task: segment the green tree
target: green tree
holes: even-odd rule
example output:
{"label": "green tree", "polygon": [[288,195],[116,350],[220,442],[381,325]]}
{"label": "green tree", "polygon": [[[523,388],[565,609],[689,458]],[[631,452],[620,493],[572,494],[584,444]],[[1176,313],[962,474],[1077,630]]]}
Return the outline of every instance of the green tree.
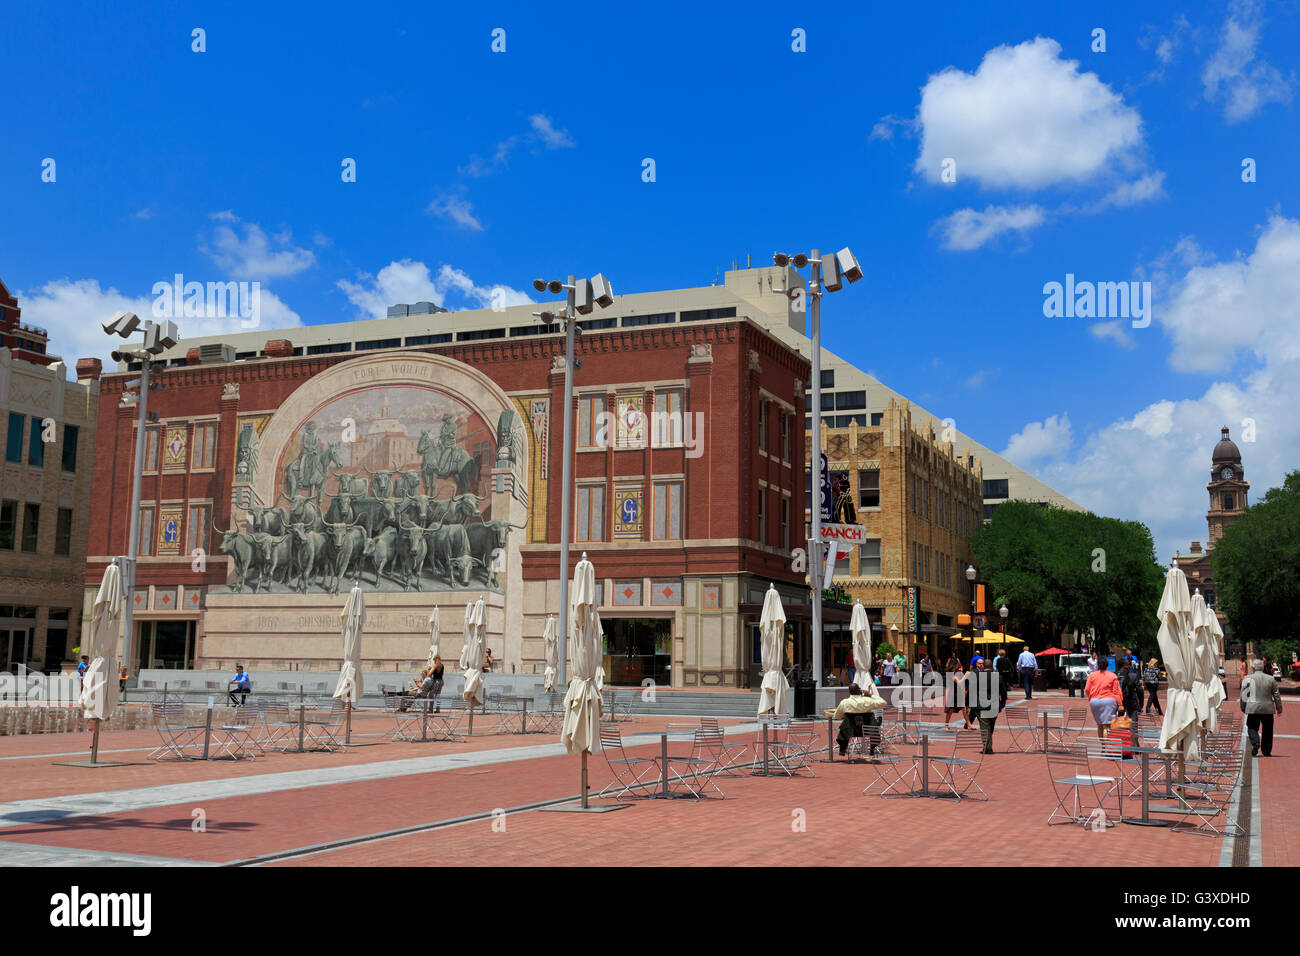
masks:
{"label": "green tree", "polygon": [[981,579],[991,584],[997,604],[1006,603],[1010,611],[1008,631],[1026,639],[1032,648],[1060,644],[1062,632],[1093,628],[1102,644],[1139,650],[1154,645],[1155,615],[1163,583],[1161,569],[1156,563],[1153,539],[1146,525],[1014,499],[994,510],[993,517],[972,539],[972,548]]}
{"label": "green tree", "polygon": [[1226,530],[1210,552],[1219,606],[1227,616],[1235,639],[1253,641],[1260,651],[1264,642],[1284,642],[1269,645],[1274,654],[1280,650],[1286,655],[1280,660],[1285,668],[1293,651],[1300,651],[1300,471],[1289,472],[1280,488],[1269,489],[1261,500],[1252,506]]}

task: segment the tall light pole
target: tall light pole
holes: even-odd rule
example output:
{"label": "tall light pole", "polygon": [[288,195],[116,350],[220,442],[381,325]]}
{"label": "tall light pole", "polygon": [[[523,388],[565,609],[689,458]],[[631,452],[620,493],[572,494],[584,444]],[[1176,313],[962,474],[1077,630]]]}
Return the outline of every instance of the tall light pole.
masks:
{"label": "tall light pole", "polygon": [[558,658],[557,679],[560,684],[567,685],[569,557],[571,530],[573,432],[573,372],[581,364],[574,356],[578,314],[586,315],[593,311],[593,303],[607,309],[613,302],[612,288],[605,276],[598,274],[592,278],[579,280],[571,274],[567,281],[535,279],[532,286],[539,292],[548,292],[555,295],[566,289],[568,294],[563,317],[548,311],[534,313],[540,322],[548,327],[560,319],[566,325],[562,476],[560,580],[560,610],[557,630]]}
{"label": "tall light pole", "polygon": [[135,313],[119,312],[101,324],[106,333],[128,338],[139,328],[145,333],[143,347],[113,351],[112,356],[118,362],[135,360],[141,362],[141,375],[139,381],[136,441],[131,495],[128,552],[122,583],[124,595],[123,626],[123,661],[129,675],[132,665],[133,621],[133,601],[140,542],[140,510],[141,486],[146,438],[148,393],[153,386],[150,377],[153,358],[176,344],[180,339],[176,324],[168,319],[159,324],[146,320],[142,323]]}
{"label": "tall light pole", "polygon": [[[811,299],[812,389],[811,446],[809,456],[810,475],[820,472],[821,373],[820,300],[823,290],[833,292],[841,290],[843,277],[852,284],[862,278],[860,266],[847,246],[838,253],[822,258],[818,249],[812,249],[810,255],[775,253],[772,259],[775,265],[783,269],[793,264],[796,270],[808,265],[812,266],[806,297]],[[810,485],[817,488],[815,500],[810,502],[811,534],[809,541],[809,569],[812,594],[812,650],[814,683],[820,687],[822,683],[822,603],[821,488],[810,480]],[[774,289],[784,293],[798,304],[801,300],[802,289]]]}

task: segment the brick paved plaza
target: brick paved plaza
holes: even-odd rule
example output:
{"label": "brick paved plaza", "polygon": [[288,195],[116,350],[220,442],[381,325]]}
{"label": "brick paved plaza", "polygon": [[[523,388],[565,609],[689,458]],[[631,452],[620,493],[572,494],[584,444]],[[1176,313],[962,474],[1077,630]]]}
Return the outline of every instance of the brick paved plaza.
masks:
{"label": "brick paved plaza", "polygon": [[[1009,752],[1009,732],[1001,725],[978,777],[990,800],[888,799],[861,794],[873,773],[864,764],[814,762],[815,777],[768,778],[745,773],[717,780],[726,797],[701,800],[636,800],[618,813],[588,814],[523,811],[492,818],[490,814],[577,794],[580,761],[563,753],[554,735],[488,735],[452,743],[398,743],[388,740],[393,721],[372,711],[354,719],[354,738],[378,744],[332,753],[271,753],[250,761],[150,761],[159,736],[153,729],[104,733],[100,759],[130,761],[129,766],[92,770],[56,764],[84,756],[88,733],[0,737],[0,865],[221,864],[297,851],[283,859],[261,862],[288,866],[609,865],[791,865],[824,864],[922,865],[1231,866],[1235,840],[1120,825],[1104,832],[1045,824],[1055,802],[1043,755]],[[1296,709],[1289,709],[1277,722],[1274,757],[1252,760],[1251,777],[1260,812],[1254,813],[1244,858],[1270,867],[1300,864],[1293,822],[1300,803],[1300,786],[1292,764],[1300,735]],[[666,719],[642,715],[619,725],[632,754],[656,754]],[[479,815],[475,820],[305,853],[309,848]],[[753,722],[722,720],[729,741],[752,744],[757,736]],[[611,779],[603,755],[592,754],[593,790]],[[1051,696],[1042,699],[1074,709],[1085,706],[1081,699]],[[206,826],[196,833],[196,810]]]}

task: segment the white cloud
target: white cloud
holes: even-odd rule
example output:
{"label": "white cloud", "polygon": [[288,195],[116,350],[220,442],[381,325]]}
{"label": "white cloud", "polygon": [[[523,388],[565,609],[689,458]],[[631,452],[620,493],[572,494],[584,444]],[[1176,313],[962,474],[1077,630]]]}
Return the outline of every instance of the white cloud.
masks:
{"label": "white cloud", "polygon": [[1136,343],[1124,327],[1128,324],[1128,320],[1116,320],[1105,322],[1099,322],[1089,325],[1088,330],[1098,341],[1111,341],[1122,348],[1127,349],[1136,349]]}
{"label": "white cloud", "polygon": [[915,121],[902,118],[890,114],[882,117],[873,127],[869,137],[870,140],[877,140],[892,141],[896,130],[901,129],[906,135],[915,132]]}
{"label": "white cloud", "polygon": [[[109,353],[123,345],[124,339],[105,335],[100,324],[118,311],[132,311],[145,320],[153,317],[154,295],[132,296],[111,287],[105,288],[94,278],[76,279],[60,278],[33,290],[16,291],[24,320],[50,331],[50,351],[62,357],[73,375],[77,358],[97,357],[103,360],[106,368],[115,367]],[[247,331],[238,317],[192,317],[175,317],[183,339]],[[270,291],[262,289],[260,293],[260,327],[268,329],[284,328],[303,325],[301,317]]]}
{"label": "white cloud", "polygon": [[1086,208],[1086,212],[1098,212],[1109,207],[1126,207],[1164,197],[1163,185],[1166,173],[1158,171],[1141,176],[1135,181],[1120,184],[1098,202]]}
{"label": "white cloud", "polygon": [[1043,224],[1047,220],[1044,212],[1038,205],[1003,207],[990,205],[981,212],[970,208],[962,208],[936,223],[936,229],[942,233],[944,247],[956,251],[967,251],[975,249],[1009,231],[1024,233]]}
{"label": "white cloud", "polygon": [[548,149],[571,148],[576,145],[567,130],[556,130],[550,117],[543,114],[535,114],[529,117],[530,124],[534,132]]}
{"label": "white cloud", "polygon": [[427,208],[428,211],[440,217],[449,219],[460,227],[476,232],[482,231],[484,227],[480,221],[473,213],[473,205],[462,195],[447,195],[431,202]]}
{"label": "white cloud", "polygon": [[1209,261],[1193,240],[1183,239],[1176,252],[1181,259],[1196,261],[1182,277],[1170,280],[1173,289],[1155,315],[1174,344],[1169,363],[1179,371],[1222,371],[1231,367],[1241,352],[1250,352],[1260,359],[1300,359],[1300,220],[1274,215],[1260,233],[1254,250],[1248,255],[1220,262]]}
{"label": "white cloud", "polygon": [[479,286],[463,271],[444,264],[434,277],[425,263],[408,259],[388,263],[375,277],[364,273],[356,283],[341,279],[337,284],[359,311],[359,318],[385,317],[388,305],[427,301],[446,308],[449,299],[459,300],[472,308],[526,304],[534,301],[524,293],[500,284]]}
{"label": "white cloud", "polygon": [[[230,210],[211,214],[210,218],[222,223],[215,228],[209,245],[201,245],[200,249],[220,267],[235,278],[265,281],[274,278],[291,277],[315,265],[315,254],[309,250],[291,245],[292,236],[286,226],[274,236],[276,248],[258,223],[245,223]],[[244,234],[242,238],[235,231],[241,224]]]}
{"label": "white cloud", "polygon": [[1068,415],[1064,414],[1057,416],[1050,416],[1042,422],[1030,422],[1019,432],[1011,436],[1006,447],[1000,455],[1027,470],[1032,463],[1045,459],[1059,458],[1069,451],[1072,443],[1072,430]]}
{"label": "white cloud", "polygon": [[1205,65],[1202,76],[1206,99],[1212,102],[1221,101],[1226,122],[1232,124],[1249,119],[1271,102],[1289,102],[1296,79],[1294,73],[1288,79],[1256,53],[1263,24],[1262,4],[1253,0],[1233,0],[1222,28],[1218,47]]}
{"label": "white cloud", "polygon": [[511,135],[498,143],[491,158],[485,159],[475,154],[465,166],[458,168],[460,176],[479,178],[491,175],[506,164],[516,149],[522,146],[534,149],[539,146],[549,150],[575,147],[576,143],[566,129],[556,129],[551,118],[544,114],[534,114],[529,117],[530,132]]}
{"label": "white cloud", "polygon": [[[1184,239],[1169,257],[1182,272],[1171,279],[1178,289],[1163,321],[1172,340],[1171,364],[1190,371],[1227,368],[1236,349],[1250,349],[1261,364],[1238,381],[1215,381],[1197,397],[1159,400],[1091,433],[1074,457],[1043,466],[1034,474],[1074,500],[1099,512],[1146,522],[1156,538],[1159,559],[1167,561],[1175,549],[1186,549],[1191,540],[1205,541],[1208,498],[1204,485],[1209,476],[1210,456],[1222,426],[1228,426],[1241,451],[1252,500],[1259,500],[1267,488],[1279,485],[1287,471],[1297,468],[1296,452],[1300,442],[1300,306],[1300,221],[1273,217],[1261,231],[1253,254],[1224,262],[1211,262],[1193,241]],[[1246,442],[1242,422],[1253,419],[1256,441]]]}
{"label": "white cloud", "polygon": [[923,89],[918,114],[922,143],[915,170],[932,182],[940,182],[942,160],[955,158],[959,182],[970,178],[983,186],[1034,189],[1065,183],[1082,183],[1134,163],[1142,142],[1140,115],[1093,73],[1080,73],[1078,61],[1062,59],[1060,45],[1050,38],[1038,37],[1015,46],[1000,46],[989,51],[974,74],[950,67],[930,77]]}

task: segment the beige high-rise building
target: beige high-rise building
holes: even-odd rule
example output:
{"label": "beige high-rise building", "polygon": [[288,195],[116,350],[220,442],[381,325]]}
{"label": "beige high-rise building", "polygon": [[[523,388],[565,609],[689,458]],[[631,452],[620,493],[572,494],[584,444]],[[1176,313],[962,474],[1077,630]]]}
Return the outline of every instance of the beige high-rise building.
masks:
{"label": "beige high-rise building", "polygon": [[82,594],[88,528],[95,423],[98,407],[98,382],[67,382],[65,363],[47,352],[48,337],[43,329],[21,324],[17,302],[0,282],[0,446],[5,450],[0,465],[0,668],[11,670],[20,663],[34,670],[57,670],[80,642]]}

